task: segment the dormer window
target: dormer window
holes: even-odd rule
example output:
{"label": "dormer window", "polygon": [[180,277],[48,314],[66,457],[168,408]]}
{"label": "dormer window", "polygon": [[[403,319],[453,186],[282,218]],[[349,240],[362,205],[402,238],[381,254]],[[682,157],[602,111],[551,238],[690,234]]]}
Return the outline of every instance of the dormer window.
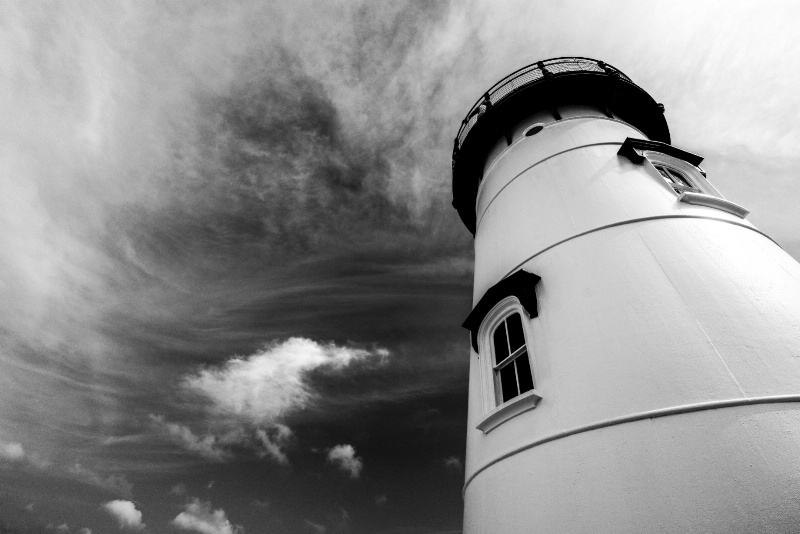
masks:
{"label": "dormer window", "polygon": [[661,152],[653,151],[643,151],[646,162],[644,166],[649,166],[657,172],[659,176],[676,194],[680,195],[685,192],[706,194],[721,197],[720,193],[705,179],[700,168],[688,162]]}
{"label": "dormer window", "polygon": [[631,138],[627,138],[618,151],[619,155],[626,157],[636,164],[643,164],[656,177],[676,194],[678,202],[687,204],[703,206],[725,211],[741,218],[747,217],[749,211],[741,206],[724,198],[718,190],[706,179],[705,172],[698,166],[703,158],[663,142]]}

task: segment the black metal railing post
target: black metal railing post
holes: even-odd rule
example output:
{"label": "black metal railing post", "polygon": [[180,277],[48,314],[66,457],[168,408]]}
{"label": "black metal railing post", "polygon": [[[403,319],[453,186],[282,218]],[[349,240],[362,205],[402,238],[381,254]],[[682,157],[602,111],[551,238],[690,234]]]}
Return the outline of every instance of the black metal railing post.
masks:
{"label": "black metal railing post", "polygon": [[[617,69],[601,61],[587,58],[569,57],[536,62],[520,69],[508,75],[493,86],[471,107],[469,112],[462,122],[454,143],[454,161],[471,129],[475,126],[482,116],[511,95],[524,88],[556,75],[583,72],[608,75],[632,83],[630,79]],[[523,77],[528,77],[528,79],[518,87],[509,85]],[[538,68],[539,77],[532,76]],[[494,95],[495,101],[491,102]],[[549,66],[554,70],[548,70]]]}

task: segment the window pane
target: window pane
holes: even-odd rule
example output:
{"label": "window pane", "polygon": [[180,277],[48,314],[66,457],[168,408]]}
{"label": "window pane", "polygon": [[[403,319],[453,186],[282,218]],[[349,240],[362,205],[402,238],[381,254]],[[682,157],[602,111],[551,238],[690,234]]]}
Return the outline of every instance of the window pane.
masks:
{"label": "window pane", "polygon": [[525,351],[516,358],[515,362],[517,369],[520,391],[521,394],[534,388],[532,378],[532,374],[528,357],[527,351]]}
{"label": "window pane", "polygon": [[495,363],[498,364],[504,360],[509,354],[506,335],[506,329],[505,322],[502,322],[495,330],[493,335],[494,337],[494,341]]}
{"label": "window pane", "polygon": [[655,166],[655,167],[659,172],[669,183],[673,183],[673,178],[667,171],[664,167],[660,166]]}
{"label": "window pane", "polygon": [[511,364],[499,370],[503,402],[510,400],[518,395],[515,374],[515,365]]}
{"label": "window pane", "polygon": [[508,317],[507,322],[508,334],[510,347],[510,351],[513,352],[524,345],[525,342],[520,314],[516,313]]}
{"label": "window pane", "polygon": [[673,182],[679,185],[683,185],[687,187],[691,187],[691,185],[688,181],[683,175],[676,171],[672,169],[668,169],[669,173],[673,176]]}

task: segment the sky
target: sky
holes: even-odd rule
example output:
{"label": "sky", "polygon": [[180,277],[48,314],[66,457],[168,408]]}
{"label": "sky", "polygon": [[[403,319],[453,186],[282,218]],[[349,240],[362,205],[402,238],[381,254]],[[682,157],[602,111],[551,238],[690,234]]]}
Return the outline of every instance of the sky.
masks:
{"label": "sky", "polygon": [[611,63],[665,105],[674,145],[704,156],[709,179],[728,198],[752,210],[748,219],[800,259],[800,154],[800,46],[795,23],[800,11],[795,2],[615,1],[332,1],[61,2],[0,2],[0,342],[0,533],[347,533],[440,534],[461,532],[469,340],[460,324],[471,309],[472,238],[451,206],[450,156],[457,127],[474,101],[505,74],[539,59],[585,55]]}

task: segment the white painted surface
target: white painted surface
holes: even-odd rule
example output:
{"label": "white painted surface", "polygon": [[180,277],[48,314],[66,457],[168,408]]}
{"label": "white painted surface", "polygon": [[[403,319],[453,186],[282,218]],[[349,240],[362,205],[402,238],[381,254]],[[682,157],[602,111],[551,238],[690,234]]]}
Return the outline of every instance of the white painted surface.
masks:
{"label": "white painted surface", "polygon": [[[542,277],[537,287],[539,317],[529,321],[536,388],[543,398],[536,407],[504,422],[486,434],[474,427],[487,415],[481,395],[481,366],[488,362],[471,351],[470,396],[465,495],[465,532],[798,532],[800,520],[800,404],[792,402],[716,408],[603,426],[609,422],[644,412],[719,401],[800,394],[800,265],[745,220],[715,208],[684,204],[656,173],[615,154],[625,137],[642,135],[621,122],[600,118],[579,118],[552,124],[535,136],[517,141],[497,158],[486,175],[478,195],[474,302],[503,277],[521,267]],[[600,427],[547,441],[561,432]]]}

